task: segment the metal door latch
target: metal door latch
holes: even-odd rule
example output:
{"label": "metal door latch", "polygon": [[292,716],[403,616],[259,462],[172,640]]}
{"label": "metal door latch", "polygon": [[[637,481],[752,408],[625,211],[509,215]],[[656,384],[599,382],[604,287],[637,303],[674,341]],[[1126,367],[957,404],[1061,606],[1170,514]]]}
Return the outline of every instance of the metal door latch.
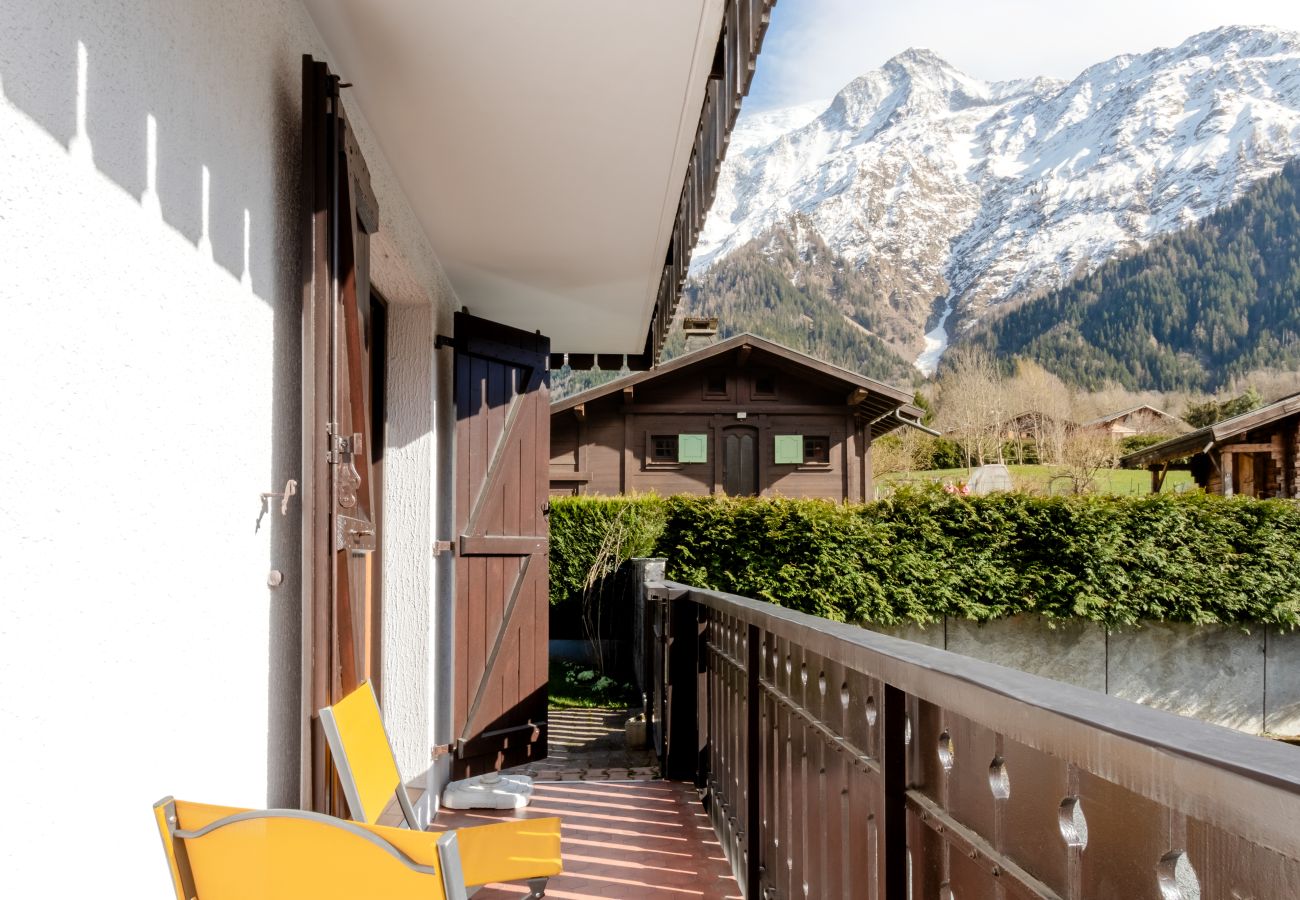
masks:
{"label": "metal door latch", "polygon": [[357,431],[350,436],[337,434],[337,426],[331,426],[331,435],[329,460],[331,464],[336,465],[335,476],[338,505],[346,509],[354,508],[357,502],[357,493],[361,484],[361,478],[356,466],[356,458],[362,451],[364,437]]}
{"label": "metal door latch", "polygon": [[361,555],[372,552],[378,548],[375,529],[371,523],[363,519],[337,514],[335,518],[335,551],[349,550],[355,555]]}

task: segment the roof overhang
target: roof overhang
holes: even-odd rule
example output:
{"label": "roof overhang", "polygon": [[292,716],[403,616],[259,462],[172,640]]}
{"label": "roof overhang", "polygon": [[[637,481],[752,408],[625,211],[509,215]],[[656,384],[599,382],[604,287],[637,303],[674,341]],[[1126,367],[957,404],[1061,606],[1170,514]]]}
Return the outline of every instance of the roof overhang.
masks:
{"label": "roof overhang", "polygon": [[1286,397],[1260,408],[1168,440],[1128,455],[1119,460],[1123,468],[1142,468],[1159,465],[1217,448],[1221,450],[1230,448],[1230,442],[1245,435],[1251,430],[1271,425],[1282,419],[1300,414],[1300,393]]}
{"label": "roof overhang", "polygon": [[747,90],[773,0],[675,0],[669,4],[578,0],[524,3],[513,0],[396,0],[367,4],[304,0],[351,88],[348,94],[373,129],[462,304],[477,316],[548,335],[556,352],[642,354],[644,366],[656,358],[704,215],[711,201],[719,163],[743,95]]}
{"label": "roof overhang", "polygon": [[846,404],[855,407],[858,415],[871,430],[872,439],[907,424],[918,424],[924,412],[914,405],[911,393],[825,362],[780,344],[748,333],[744,333],[672,359],[652,371],[631,373],[552,403],[550,412],[554,415],[624,391],[646,381],[696,367],[738,366],[755,364],[775,367],[839,383],[845,392]]}

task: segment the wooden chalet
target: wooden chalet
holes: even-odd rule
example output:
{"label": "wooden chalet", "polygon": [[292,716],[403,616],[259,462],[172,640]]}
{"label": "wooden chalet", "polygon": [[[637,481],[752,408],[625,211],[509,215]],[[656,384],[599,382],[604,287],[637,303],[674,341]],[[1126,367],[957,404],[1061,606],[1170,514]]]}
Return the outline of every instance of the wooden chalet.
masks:
{"label": "wooden chalet", "polygon": [[1191,427],[1183,420],[1146,403],[1105,415],[1083,423],[1084,428],[1108,431],[1114,438],[1124,438],[1139,434],[1180,434],[1190,431]]}
{"label": "wooden chalet", "polygon": [[1031,410],[1007,419],[1003,426],[1003,433],[1006,439],[1027,441],[1034,440],[1046,432],[1060,425],[1068,433],[1079,427],[1077,423],[1067,420],[1061,420],[1041,411]]}
{"label": "wooden chalet", "polygon": [[1124,468],[1148,468],[1152,474],[1152,490],[1158,491],[1170,466],[1188,458],[1195,483],[1209,493],[1231,496],[1240,495],[1262,498],[1300,498],[1300,394],[1294,394],[1259,409],[1187,433],[1126,456],[1120,461]]}
{"label": "wooden chalet", "polygon": [[742,334],[675,359],[652,371],[628,375],[551,405],[551,495],[597,494],[610,495],[644,492],[808,497],[860,502],[872,497],[871,444],[878,437],[920,417],[909,392],[870,379],[750,334]]}

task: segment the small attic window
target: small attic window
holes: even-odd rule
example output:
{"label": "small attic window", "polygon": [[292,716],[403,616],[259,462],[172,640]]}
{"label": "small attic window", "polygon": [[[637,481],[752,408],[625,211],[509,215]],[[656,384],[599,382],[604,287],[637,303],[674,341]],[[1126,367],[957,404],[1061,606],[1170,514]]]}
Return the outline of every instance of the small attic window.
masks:
{"label": "small attic window", "polygon": [[706,373],[703,393],[704,399],[725,399],[729,398],[727,373],[721,369]]}
{"label": "small attic window", "polygon": [[754,377],[753,382],[752,399],[775,399],[777,395],[776,377],[771,373],[757,373]]}

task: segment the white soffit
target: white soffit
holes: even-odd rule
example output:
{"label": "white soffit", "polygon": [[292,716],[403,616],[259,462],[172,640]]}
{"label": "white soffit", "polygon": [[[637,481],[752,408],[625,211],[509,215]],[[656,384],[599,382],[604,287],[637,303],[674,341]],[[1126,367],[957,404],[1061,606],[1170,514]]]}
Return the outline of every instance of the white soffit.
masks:
{"label": "white soffit", "polygon": [[462,303],[477,315],[550,336],[554,351],[640,353],[644,345],[724,12],[724,0],[383,0],[379,2],[305,0],[345,80],[354,84],[343,96],[372,126]]}

